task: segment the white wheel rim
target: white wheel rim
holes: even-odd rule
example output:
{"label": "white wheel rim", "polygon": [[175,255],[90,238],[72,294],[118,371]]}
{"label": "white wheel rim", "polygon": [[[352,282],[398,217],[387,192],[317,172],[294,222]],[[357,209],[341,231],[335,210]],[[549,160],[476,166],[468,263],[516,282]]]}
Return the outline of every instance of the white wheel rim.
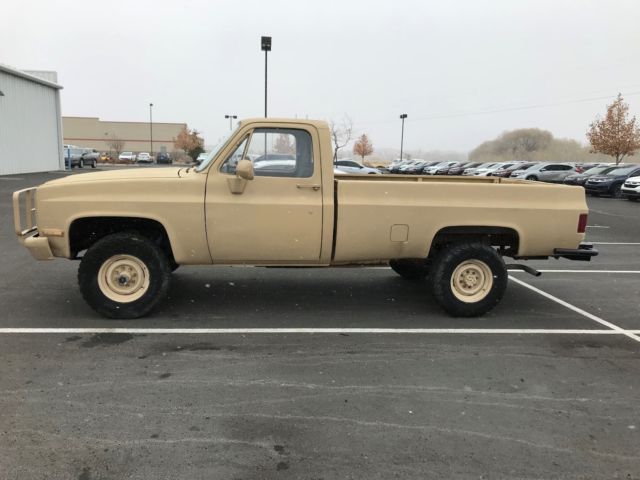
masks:
{"label": "white wheel rim", "polygon": [[466,303],[474,303],[480,301],[486,297],[492,288],[493,282],[493,275],[488,265],[480,260],[472,259],[465,261],[457,266],[451,277],[451,290],[455,297],[459,300]]}
{"label": "white wheel rim", "polygon": [[121,303],[129,303],[137,300],[145,294],[149,287],[149,272],[145,264],[139,259],[130,255],[115,255],[106,260],[102,265],[98,273],[98,283],[101,291],[108,299]]}

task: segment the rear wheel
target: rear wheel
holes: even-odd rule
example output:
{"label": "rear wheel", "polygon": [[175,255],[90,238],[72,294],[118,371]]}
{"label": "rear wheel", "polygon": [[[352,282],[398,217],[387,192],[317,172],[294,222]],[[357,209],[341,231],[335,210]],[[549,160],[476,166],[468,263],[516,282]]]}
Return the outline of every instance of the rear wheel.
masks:
{"label": "rear wheel", "polygon": [[432,290],[436,301],[449,315],[456,317],[473,317],[482,315],[497,305],[501,300],[507,285],[507,272],[503,259],[491,246],[480,243],[473,242],[453,245],[442,251],[433,261],[430,278]]}
{"label": "rear wheel", "polygon": [[534,175],[530,175],[525,178],[527,180],[533,181],[537,181],[538,179],[538,177]]}
{"label": "rear wheel", "polygon": [[97,166],[97,161],[95,160],[94,159],[91,166],[94,170]]}
{"label": "rear wheel", "polygon": [[427,261],[422,259],[395,259],[389,261],[390,267],[398,274],[405,279],[414,282],[422,280],[428,276],[429,270]]}
{"label": "rear wheel", "polygon": [[79,162],[78,166],[79,168],[83,168],[84,166],[84,161],[81,159]]}
{"label": "rear wheel", "polygon": [[95,311],[109,318],[120,319],[131,319],[146,315],[165,295],[168,289],[170,277],[170,268],[166,254],[157,246],[146,238],[134,233],[118,233],[104,237],[93,245],[82,258],[78,273],[78,281],[83,298]]}

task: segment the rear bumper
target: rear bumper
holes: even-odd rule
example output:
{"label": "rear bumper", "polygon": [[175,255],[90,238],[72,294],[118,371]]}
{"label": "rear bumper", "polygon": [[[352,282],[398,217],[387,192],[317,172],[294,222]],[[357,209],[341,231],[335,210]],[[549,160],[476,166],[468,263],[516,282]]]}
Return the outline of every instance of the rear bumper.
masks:
{"label": "rear bumper", "polygon": [[554,253],[553,257],[558,258],[566,258],[571,260],[586,261],[590,261],[591,258],[599,254],[598,250],[594,249],[592,243],[581,243],[577,249],[572,249],[558,248],[554,249]]}

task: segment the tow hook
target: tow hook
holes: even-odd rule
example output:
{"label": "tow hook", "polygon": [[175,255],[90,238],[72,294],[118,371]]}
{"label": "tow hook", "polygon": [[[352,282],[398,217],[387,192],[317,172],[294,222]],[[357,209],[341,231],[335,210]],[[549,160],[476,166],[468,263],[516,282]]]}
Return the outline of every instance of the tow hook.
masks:
{"label": "tow hook", "polygon": [[537,277],[541,276],[541,272],[527,265],[519,264],[506,264],[507,271],[508,270],[520,270],[528,273],[532,275]]}

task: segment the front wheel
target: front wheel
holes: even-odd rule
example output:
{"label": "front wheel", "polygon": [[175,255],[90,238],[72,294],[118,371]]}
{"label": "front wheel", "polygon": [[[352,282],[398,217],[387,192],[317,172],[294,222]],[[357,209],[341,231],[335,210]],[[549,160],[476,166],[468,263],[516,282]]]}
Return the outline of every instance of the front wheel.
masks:
{"label": "front wheel", "polygon": [[146,238],[134,233],[116,233],[102,238],[89,249],[82,259],[78,273],[78,281],[83,298],[94,310],[106,317],[117,319],[131,319],[145,316],[166,294],[170,280],[170,268],[166,254],[157,246]]}
{"label": "front wheel", "polygon": [[534,175],[530,175],[526,177],[525,180],[536,181],[538,180],[537,176]]}
{"label": "front wheel", "polygon": [[501,300],[506,289],[507,281],[507,271],[503,259],[491,246],[474,242],[453,245],[445,249],[434,259],[430,277],[433,294],[437,303],[450,315],[456,317],[471,317],[480,316],[494,308]]}
{"label": "front wheel", "polygon": [[612,188],[611,193],[612,198],[621,198],[622,194],[621,192],[622,184],[617,184],[619,185],[616,185]]}

